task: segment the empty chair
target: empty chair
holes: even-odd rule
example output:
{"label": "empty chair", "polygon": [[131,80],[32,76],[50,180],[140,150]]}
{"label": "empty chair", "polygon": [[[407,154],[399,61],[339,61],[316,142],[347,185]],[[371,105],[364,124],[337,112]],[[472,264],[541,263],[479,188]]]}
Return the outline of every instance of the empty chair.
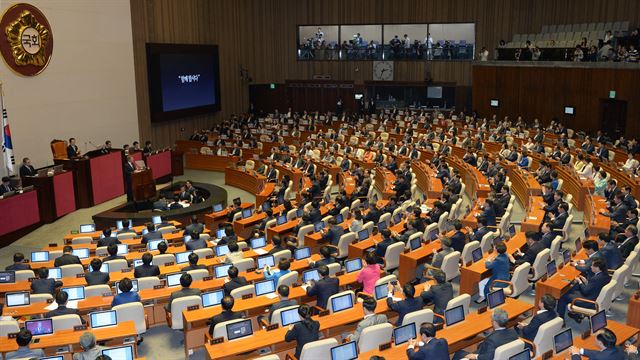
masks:
{"label": "empty chair", "polygon": [[464,245],[461,257],[462,263],[463,264],[467,264],[473,261],[472,252],[477,249],[480,248],[480,243],[477,241],[472,241]]}
{"label": "empty chair", "polygon": [[84,268],[82,265],[78,264],[72,264],[68,265],[64,265],[60,267],[61,271],[61,274],[63,278],[74,278],[79,274],[84,274]]}
{"label": "empty chair", "polygon": [[158,229],[157,231],[164,235],[165,234],[167,234],[172,233],[172,232],[177,230],[175,226],[171,225],[169,226],[165,226]]}
{"label": "empty chair", "polygon": [[276,288],[282,285],[285,285],[291,288],[293,285],[298,279],[299,274],[298,271],[292,271],[282,276],[278,279],[278,283],[276,284]]}
{"label": "empty chair", "polygon": [[111,309],[116,311],[118,322],[130,321],[134,322],[137,334],[140,335],[144,334],[146,331],[148,326],[146,317],[143,305],[139,302],[133,302],[115,306]]}
{"label": "empty chair", "polygon": [[255,263],[253,258],[244,258],[246,259],[241,259],[233,262],[233,265],[237,268],[240,273],[242,272],[246,272],[248,269],[255,268]]}
{"label": "empty chair", "polygon": [[359,350],[361,353],[376,349],[382,344],[387,343],[391,340],[392,332],[393,334],[393,326],[389,323],[380,324],[366,327],[362,332],[358,344]]}
{"label": "empty chair", "polygon": [[166,313],[167,322],[171,329],[178,330],[183,330],[183,325],[182,312],[190,306],[197,305],[201,307],[202,305],[202,301],[200,296],[192,295],[194,296],[187,296],[174,299],[171,303],[170,312]]}
{"label": "empty chair", "polygon": [[110,286],[105,284],[104,284],[99,285],[87,286],[85,288],[85,297],[88,298],[93,297],[102,296],[107,293],[112,293],[112,290]]}
{"label": "empty chair", "polygon": [[12,319],[10,320],[0,320],[0,337],[6,337],[9,335],[7,334],[16,333],[20,331],[20,328],[18,322]]}
{"label": "empty chair", "polygon": [[522,351],[525,347],[525,343],[521,340],[516,340],[500,346],[495,349],[494,356],[494,360],[509,360],[512,356],[517,354]]}
{"label": "empty chair", "polygon": [[160,279],[158,277],[154,276],[149,276],[151,277],[145,277],[137,279],[138,281],[138,290],[149,289],[153,289],[155,285],[160,285],[161,283]]}
{"label": "empty chair", "polygon": [[271,323],[269,324],[277,324],[281,326],[282,325],[281,312],[293,309],[297,309],[300,305],[292,305],[294,306],[289,306],[281,308],[274,310],[271,316]]}
{"label": "empty chair", "polygon": [[483,253],[487,252],[492,248],[493,244],[493,239],[494,239],[498,236],[498,232],[489,232],[483,236],[480,245],[481,248]]}
{"label": "empty chair", "polygon": [[75,325],[76,326],[82,325],[82,322],[80,316],[75,314],[69,314],[65,315],[61,315],[52,317],[53,323],[53,329],[56,331],[73,329]]}
{"label": "empty chair", "polygon": [[279,251],[273,254],[274,258],[274,264],[277,266],[281,259],[287,259],[287,260],[291,258],[291,251],[289,250],[281,250],[283,251]]}
{"label": "empty chair", "polygon": [[470,304],[471,300],[471,296],[468,294],[462,294],[452,299],[447,303],[446,310],[448,310],[456,307],[462,305],[465,314],[469,313]]}
{"label": "empty chair", "polygon": [[30,278],[34,278],[35,276],[34,271],[32,270],[17,270],[19,271],[15,271],[15,281],[17,282],[26,281]]}
{"label": "empty chair", "polygon": [[351,244],[356,238],[356,234],[352,232],[348,232],[350,233],[346,233],[341,236],[337,247],[334,247],[330,245],[326,245],[328,246],[337,249],[337,254],[336,252],[335,257],[338,259],[343,259],[348,257],[348,250],[349,244]]}
{"label": "empty chair", "polygon": [[449,213],[450,212],[445,212],[441,214],[438,221],[438,226],[439,232],[443,233],[443,232],[447,231],[447,221]]}
{"label": "empty chair", "polygon": [[301,351],[299,360],[308,360],[327,359],[331,359],[331,348],[339,345],[338,341],[334,338],[325,339],[319,340],[305,344]]}
{"label": "empty chair", "polygon": [[208,270],[204,269],[198,269],[194,270],[191,270],[186,273],[190,274],[192,276],[192,280],[195,281],[199,281],[204,279],[202,278],[209,276],[209,274]]}
{"label": "empty chair", "polygon": [[101,246],[103,247],[97,247],[95,251],[96,258],[97,257],[105,257],[109,255],[106,246]]}
{"label": "empty chair", "polygon": [[37,303],[46,302],[50,300],[53,300],[53,296],[51,294],[45,293],[43,294],[31,294],[30,297],[30,301],[33,305],[33,303]]}
{"label": "empty chair", "polygon": [[214,252],[212,248],[200,248],[202,249],[197,249],[192,252],[196,254],[197,254],[200,260],[201,259],[205,259],[208,257],[206,256],[214,255]]}
{"label": "empty chair", "polygon": [[314,225],[312,224],[301,226],[296,237],[297,241],[298,247],[304,247],[304,239],[305,235],[306,235],[313,232],[314,230]]}
{"label": "empty chair", "polygon": [[[83,244],[91,244],[93,240],[93,238],[89,236],[78,236],[80,237],[76,237],[71,240],[72,245]],[[126,233],[124,234],[129,234],[127,233]]]}
{"label": "empty chair", "polygon": [[399,267],[399,257],[406,245],[402,242],[398,242],[388,246],[385,252],[384,263],[383,271],[391,272]]}
{"label": "empty chair", "polygon": [[445,256],[442,263],[441,270],[445,273],[447,282],[457,277],[460,275],[459,260],[460,262],[460,252],[455,251]]}
{"label": "empty chair", "polygon": [[116,235],[117,239],[121,241],[124,240],[133,239],[136,235],[135,233],[131,232],[127,232],[123,233],[120,233]]}
{"label": "empty chair", "polygon": [[543,277],[547,273],[547,269],[546,265],[549,261],[550,249],[545,249],[538,253],[531,268],[533,272],[529,276],[529,280],[534,282],[538,280]]}
{"label": "empty chair", "polygon": [[174,265],[176,260],[174,254],[160,254],[154,256],[152,261],[154,265],[162,266],[168,263],[174,263]]}
{"label": "empty chair", "polygon": [[117,259],[113,260],[110,260],[105,262],[105,264],[109,264],[109,272],[121,272],[123,268],[124,269],[128,269],[129,267],[127,260],[123,259]]}

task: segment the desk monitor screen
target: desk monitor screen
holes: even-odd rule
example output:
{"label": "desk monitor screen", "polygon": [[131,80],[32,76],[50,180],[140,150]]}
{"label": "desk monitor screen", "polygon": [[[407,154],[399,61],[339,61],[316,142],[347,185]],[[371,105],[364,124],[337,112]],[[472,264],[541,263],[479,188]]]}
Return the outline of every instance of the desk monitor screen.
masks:
{"label": "desk monitor screen", "polygon": [[304,214],[304,209],[302,208],[298,208],[296,212],[296,216],[297,218],[301,218]]}
{"label": "desk monitor screen", "polygon": [[192,251],[184,251],[186,252],[181,252],[176,254],[176,264],[188,263],[188,258]]}
{"label": "desk monitor screen", "polygon": [[57,280],[62,279],[62,275],[61,270],[60,268],[50,268],[48,274],[48,279],[55,279]]}
{"label": "desk monitor screen", "polygon": [[569,115],[575,115],[575,107],[569,106],[565,106],[564,109],[564,114]]}
{"label": "desk monitor screen", "polygon": [[557,268],[555,260],[552,260],[548,262],[546,268],[547,266],[547,276],[550,277],[554,275],[557,271]]}
{"label": "desk monitor screen", "polygon": [[309,258],[311,256],[310,247],[304,247],[302,248],[296,249],[294,253],[295,259],[296,260],[301,260]]}
{"label": "desk monitor screen", "polygon": [[214,267],[215,275],[216,278],[223,278],[228,276],[228,269],[233,265],[231,264],[223,264],[225,265],[221,265]]}
{"label": "desk monitor screen", "polygon": [[216,231],[216,238],[219,239],[223,239],[221,238],[226,237],[226,233],[225,229],[220,229]]}
{"label": "desk monitor screen", "polygon": [[505,303],[505,295],[503,289],[499,289],[489,293],[487,299],[489,309],[492,309]]}
{"label": "desk monitor screen", "polygon": [[264,201],[266,202],[263,202],[261,206],[263,212],[264,211],[265,211],[271,208],[271,203],[268,201]]}
{"label": "desk monitor screen", "polygon": [[191,236],[189,235],[184,235],[183,240],[185,244],[191,240]]}
{"label": "desk monitor screen", "polygon": [[301,319],[298,312],[298,307],[296,307],[291,309],[282,311],[280,312],[282,327],[287,326],[291,324],[294,324],[301,321]]}
{"label": "desk monitor screen", "polygon": [[13,283],[15,283],[15,271],[0,271],[0,284]]}
{"label": "desk monitor screen", "polygon": [[477,248],[472,251],[472,259],[474,263],[482,259],[483,257],[482,249],[481,248]]}
{"label": "desk monitor screen", "polygon": [[132,345],[126,345],[128,346],[123,346],[106,349],[102,350],[102,355],[105,355],[112,359],[125,360],[135,360],[134,353]]}
{"label": "desk monitor screen", "polygon": [[31,253],[31,262],[44,262],[49,261],[49,252],[47,251],[37,251]]}
{"label": "desk monitor screen", "polygon": [[526,349],[514,355],[510,356],[508,360],[531,360],[530,350],[528,349]]}
{"label": "desk monitor screen", "polygon": [[510,237],[511,237],[515,236],[516,232],[515,225],[511,224],[513,225],[510,225],[509,230]]}
{"label": "desk monitor screen", "polygon": [[351,296],[351,294],[345,294],[340,296],[332,298],[331,301],[332,305],[333,313],[349,309],[353,307],[353,300]]}
{"label": "desk monitor screen", "polygon": [[421,238],[419,237],[417,237],[410,240],[410,247],[411,251],[414,251],[420,248],[421,246]]}
{"label": "desk monitor screen", "polygon": [[84,259],[89,258],[90,252],[88,248],[80,248],[78,249],[73,249],[72,254],[76,256],[81,259]]}
{"label": "desk monitor screen", "polygon": [[406,342],[411,339],[416,338],[416,324],[412,323],[403,326],[397,327],[393,330],[393,336],[395,345],[397,346]]}
{"label": "desk monitor screen", "polygon": [[268,255],[260,257],[257,260],[257,268],[259,269],[263,269],[265,265],[272,267],[276,266],[275,265],[274,259],[273,255]]}
{"label": "desk monitor screen", "polygon": [[[116,223],[117,230],[121,230],[124,228],[124,224],[123,220],[117,220]],[[127,228],[131,228],[132,226],[132,220],[130,219],[125,221],[127,221]]]}
{"label": "desk monitor screen", "polygon": [[571,252],[569,250],[565,250],[563,253],[563,261],[566,266],[571,260]]}
{"label": "desk monitor screen", "polygon": [[222,299],[224,296],[224,290],[220,289],[218,290],[212,291],[201,294],[202,301],[203,305],[204,308],[213,306],[218,305],[220,304]]}
{"label": "desk monitor screen", "polygon": [[590,325],[592,334],[594,334],[601,329],[606,327],[607,325],[607,320],[605,310],[602,310],[590,317]]}
{"label": "desk monitor screen", "polygon": [[308,270],[303,272],[303,282],[306,283],[310,281],[310,280],[319,281],[320,279],[319,273],[317,269],[311,269],[313,270]]}
{"label": "desk monitor screen", "polygon": [[219,245],[215,247],[216,256],[218,256],[219,257],[228,254],[230,251],[228,245]]}
{"label": "desk monitor screen", "polygon": [[179,286],[180,284],[180,279],[182,275],[182,273],[171,273],[173,274],[169,274],[166,276],[167,284],[168,287],[172,287]]}
{"label": "desk monitor screen", "polygon": [[436,228],[432,230],[431,230],[429,234],[429,239],[432,241],[436,240],[438,235],[438,229]]}
{"label": "desk monitor screen", "polygon": [[53,334],[53,321],[50,317],[45,319],[33,320],[25,321],[25,329],[30,330],[33,336],[49,335]]}
{"label": "desk monitor screen", "polygon": [[367,239],[369,236],[369,234],[368,229],[363,229],[358,232],[358,241],[362,241]]}
{"label": "desk monitor screen", "polygon": [[282,225],[286,223],[287,221],[287,216],[285,215],[281,215],[279,216],[278,216],[276,221],[277,225]]}
{"label": "desk monitor screen", "polygon": [[376,300],[380,300],[386,298],[388,295],[388,283],[387,283],[376,285],[374,291],[375,298]]}
{"label": "desk monitor screen", "polygon": [[258,282],[254,283],[256,297],[257,296],[259,296],[275,292],[275,282],[272,280],[266,280]]}
{"label": "desk monitor screen", "polygon": [[314,232],[318,232],[322,230],[325,226],[324,221],[320,221],[320,222],[314,224]]}
{"label": "desk monitor screen", "polygon": [[356,259],[347,260],[345,263],[345,268],[347,273],[358,271],[363,268],[362,267],[362,262],[360,258],[356,258]]}
{"label": "desk monitor screen", "polygon": [[109,264],[107,263],[102,263],[100,270],[100,272],[110,273],[109,272]]}
{"label": "desk monitor screen", "polygon": [[379,231],[383,230],[387,228],[387,224],[386,221],[382,221],[377,224],[377,227]]}
{"label": "desk monitor screen", "polygon": [[62,290],[68,294],[68,300],[71,301],[77,300],[81,300],[85,299],[85,290],[84,286],[74,286],[72,287],[63,287]]}
{"label": "desk monitor screen", "polygon": [[252,210],[251,208],[247,208],[242,210],[242,218],[245,219],[252,216]]}
{"label": "desk monitor screen", "polygon": [[149,232],[148,228],[144,228],[142,231],[142,235],[145,235],[149,233]]}
{"label": "desk monitor screen", "polygon": [[402,218],[402,213],[398,213],[394,216],[393,220],[394,224],[397,224],[401,222]]}
{"label": "desk monitor screen", "polygon": [[30,303],[30,293],[28,292],[16,292],[12,293],[6,293],[5,296],[5,304],[7,307],[22,306],[29,305]]}
{"label": "desk monitor screen", "polygon": [[80,233],[90,233],[95,232],[95,224],[84,224],[80,225]]}
{"label": "desk monitor screen", "polygon": [[227,337],[229,341],[235,340],[236,339],[245,337],[250,336],[253,334],[251,319],[244,320],[226,325],[227,333]]}
{"label": "desk monitor screen", "polygon": [[358,353],[357,349],[356,342],[353,341],[337,346],[331,348],[331,360],[352,360],[358,358]]}
{"label": "desk monitor screen", "polygon": [[499,106],[499,100],[495,99],[491,99],[490,102],[490,106],[494,108],[498,108]]}
{"label": "desk monitor screen", "polygon": [[338,214],[333,218],[336,220],[336,224],[340,224],[343,223],[344,219],[342,214]]}
{"label": "desk monitor screen", "polygon": [[460,322],[464,321],[465,317],[464,309],[463,305],[460,305],[448,310],[445,310],[445,318],[446,326],[451,326]]}
{"label": "desk monitor screen", "polygon": [[[129,291],[132,292],[138,292],[139,288],[138,287],[138,280],[136,279],[131,279],[132,287],[133,288]],[[123,292],[119,289],[119,285],[120,281],[116,281],[114,286],[116,290],[117,294],[119,294]]]}
{"label": "desk monitor screen", "polygon": [[266,242],[265,237],[258,237],[260,238],[255,238],[251,239],[251,248],[253,249],[257,249],[262,248],[266,246]]}
{"label": "desk monitor screen", "polygon": [[117,244],[117,255],[124,255],[128,254],[128,245],[126,244]]}
{"label": "desk monitor screen", "polygon": [[136,267],[138,266],[143,265],[143,261],[140,259],[134,259],[133,262],[133,266]]}
{"label": "desk monitor screen", "polygon": [[150,240],[147,244],[148,248],[148,250],[153,251],[157,250],[158,246],[161,242],[165,242],[165,240],[163,239],[158,239],[154,240]]}
{"label": "desk monitor screen", "polygon": [[223,210],[223,206],[220,202],[219,204],[214,204],[213,207],[213,212],[219,212]]}
{"label": "desk monitor screen", "polygon": [[157,225],[161,223],[162,222],[161,217],[162,216],[153,216],[152,219],[152,223],[155,225]]}
{"label": "desk monitor screen", "polygon": [[573,337],[571,328],[568,328],[554,336],[554,346],[556,354],[558,354],[572,346],[573,346]]}
{"label": "desk monitor screen", "polygon": [[64,356],[60,355],[59,356],[55,356],[43,357],[38,358],[38,360],[64,360]]}

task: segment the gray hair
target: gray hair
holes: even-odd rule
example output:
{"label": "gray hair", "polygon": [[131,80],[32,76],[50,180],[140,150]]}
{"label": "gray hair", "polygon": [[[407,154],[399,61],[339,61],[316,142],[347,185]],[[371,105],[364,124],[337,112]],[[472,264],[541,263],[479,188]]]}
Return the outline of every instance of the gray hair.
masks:
{"label": "gray hair", "polygon": [[492,318],[492,320],[497,323],[500,327],[505,327],[507,324],[509,319],[508,314],[505,310],[498,308],[493,311]]}
{"label": "gray hair", "polygon": [[94,334],[90,332],[84,332],[81,336],[79,340],[79,342],[83,350],[88,350],[94,348],[96,345],[96,339]]}

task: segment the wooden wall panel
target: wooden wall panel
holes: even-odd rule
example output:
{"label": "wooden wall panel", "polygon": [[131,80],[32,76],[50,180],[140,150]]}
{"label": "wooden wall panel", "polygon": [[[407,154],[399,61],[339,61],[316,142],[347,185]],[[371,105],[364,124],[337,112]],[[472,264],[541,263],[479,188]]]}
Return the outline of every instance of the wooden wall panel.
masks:
{"label": "wooden wall panel", "polygon": [[[543,24],[559,24],[604,21],[630,21],[632,25],[640,23],[640,1],[634,0],[437,0],[174,0],[131,0],[138,108],[141,139],[150,139],[159,146],[172,145],[183,127],[188,134],[195,128],[203,128],[232,114],[244,111],[248,108],[248,84],[242,82],[239,76],[240,67],[247,69],[256,84],[262,84],[309,79],[315,74],[330,74],[334,80],[353,80],[357,86],[372,79],[372,62],[305,62],[296,60],[296,25],[312,24],[405,23],[444,22],[476,22],[476,46],[493,49],[500,39],[510,40],[513,35],[539,32]],[[215,44],[219,45],[221,83],[222,111],[215,115],[184,119],[172,122],[150,125],[149,118],[144,42],[165,42]],[[422,81],[428,71],[435,82],[454,82],[461,86],[472,86],[472,65],[468,62],[399,62],[395,64],[395,79],[399,81]],[[528,106],[546,107],[545,103],[534,98],[526,100]],[[474,101],[484,96],[474,92]],[[554,84],[560,84],[559,79],[548,79]],[[630,103],[629,111],[639,105]],[[531,95],[518,93],[523,98]],[[582,77],[588,82],[589,74]]]}

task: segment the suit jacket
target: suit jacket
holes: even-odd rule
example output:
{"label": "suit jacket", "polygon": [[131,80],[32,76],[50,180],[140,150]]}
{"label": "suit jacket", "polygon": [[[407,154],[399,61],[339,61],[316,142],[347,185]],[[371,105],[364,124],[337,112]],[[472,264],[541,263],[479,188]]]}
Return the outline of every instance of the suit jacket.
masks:
{"label": "suit jacket", "polygon": [[355,331],[351,336],[350,340],[358,342],[361,334],[364,329],[370,326],[386,323],[388,321],[386,315],[380,314],[372,314],[359,322]]}
{"label": "suit jacket", "polygon": [[375,246],[375,252],[378,257],[384,257],[386,253],[386,249],[395,242],[390,238],[387,239],[384,239]]}
{"label": "suit jacket", "polygon": [[22,165],[19,170],[20,176],[21,177],[31,176],[35,176],[37,173],[34,167],[30,165]]}
{"label": "suit jacket", "polygon": [[557,317],[557,313],[554,311],[545,311],[535,315],[532,319],[527,325],[522,328],[522,337],[528,340],[533,341],[540,327],[540,326],[553,319]]}
{"label": "suit jacket", "polygon": [[[591,350],[585,349],[584,354],[588,359],[593,360],[625,360],[625,352],[616,347],[599,351],[595,350]],[[572,355],[572,360],[580,360],[582,356],[576,355]]]}
{"label": "suit jacket", "polygon": [[626,219],[626,214],[628,209],[627,207],[624,203],[620,203],[619,205],[614,208],[610,215],[610,218],[614,221],[618,222],[619,223],[623,223]]}
{"label": "suit jacket", "polygon": [[61,287],[63,282],[52,279],[35,279],[31,284],[31,292],[34,294],[45,294],[47,293],[53,295],[55,291],[56,287]]}
{"label": "suit jacket", "polygon": [[445,310],[448,303],[453,297],[453,290],[451,282],[446,282],[442,284],[436,284],[430,287],[429,291],[423,291],[420,296],[425,304],[429,303],[433,303],[434,307],[433,311],[438,314],[443,315]]}
{"label": "suit jacket", "polygon": [[609,242],[602,247],[598,252],[606,261],[607,267],[610,269],[616,269],[621,266],[624,261],[620,250],[613,242]]}
{"label": "suit jacket", "polygon": [[286,300],[281,300],[278,302],[270,306],[269,311],[268,320],[270,324],[272,321],[272,316],[275,311],[279,309],[291,306],[293,306],[297,305],[297,301],[290,299],[284,299]]}
{"label": "suit jacket", "polygon": [[317,304],[320,308],[327,309],[327,305],[329,297],[338,293],[339,291],[339,279],[335,278],[322,278],[307,289],[307,295],[312,296],[316,296]]}
{"label": "suit jacket", "polygon": [[63,254],[63,255],[55,259],[54,263],[54,267],[59,267],[64,265],[77,264],[81,264],[81,260],[77,256],[70,254]]}
{"label": "suit jacket", "polygon": [[189,235],[194,232],[202,233],[204,230],[204,225],[200,223],[193,223],[186,226],[184,233],[185,235]]}
{"label": "suit jacket", "polygon": [[193,239],[186,243],[186,249],[191,251],[204,248],[208,247],[206,241],[201,238],[197,239]]}
{"label": "suit jacket", "polygon": [[510,342],[517,340],[518,336],[514,329],[501,329],[499,330],[495,330],[485,338],[478,348],[477,352],[478,356],[477,360],[492,360],[494,357],[495,350],[499,347]]}
{"label": "suit jacket", "polygon": [[381,213],[377,208],[374,209],[369,211],[365,216],[363,220],[364,223],[371,221],[375,224],[377,224],[382,214]]}
{"label": "suit jacket", "polygon": [[240,276],[231,280],[223,285],[223,288],[225,295],[230,295],[231,291],[240,287],[243,286],[247,285],[248,283],[245,277]]}
{"label": "suit jacket", "polygon": [[183,272],[191,271],[192,270],[206,269],[208,268],[204,265],[200,265],[196,264],[197,265],[189,265],[182,268],[181,269],[180,271]]}
{"label": "suit jacket", "polygon": [[417,352],[412,348],[407,349],[407,356],[409,360],[421,360],[444,359],[449,359],[449,353],[448,344],[446,339],[442,339],[432,338],[428,343],[423,346],[419,348]]}
{"label": "suit jacket", "polygon": [[536,258],[537,254],[546,248],[545,244],[541,241],[535,241],[525,252],[523,256],[520,259],[516,260],[515,265],[518,266],[526,262],[528,262],[532,266]]}
{"label": "suit jacket", "polygon": [[[67,308],[67,307],[63,305],[59,305],[58,308],[50,311],[45,314],[45,318],[49,318],[57,316],[67,315],[71,314],[72,315],[79,315],[79,310],[77,309]],[[81,319],[84,324],[85,320],[81,318]]]}
{"label": "suit jacket", "polygon": [[238,312],[228,311],[224,310],[219,314],[212,317],[210,321],[209,334],[213,336],[213,332],[216,325],[223,322],[231,320],[239,319],[243,318],[243,314],[242,312]]}
{"label": "suit jacket", "polygon": [[29,264],[25,263],[15,263],[11,265],[10,265],[5,268],[5,270],[9,271],[14,270],[12,271],[27,270],[31,270],[31,268]]}
{"label": "suit jacket", "polygon": [[98,271],[90,271],[92,272],[87,272],[85,275],[85,279],[86,283],[90,286],[95,285],[106,284],[109,282],[110,278],[109,273]]}
{"label": "suit jacket", "polygon": [[165,310],[170,311],[173,300],[183,297],[195,295],[199,296],[201,294],[201,290],[196,288],[184,288],[184,287],[179,290],[172,293],[171,293],[169,302],[165,305]]}
{"label": "suit jacket", "polygon": [[311,224],[314,224],[318,222],[322,221],[322,216],[320,210],[318,209],[313,208],[309,213],[309,220]]}
{"label": "suit jacket", "polygon": [[591,277],[586,284],[581,284],[577,285],[577,289],[578,289],[583,298],[595,301],[599,294],[601,289],[610,282],[610,277],[607,273],[599,272]]}
{"label": "suit jacket", "polygon": [[141,239],[142,244],[146,244],[148,241],[153,240],[162,239],[162,233],[161,233],[158,231],[154,231],[143,235],[142,240]]}
{"label": "suit jacket", "polygon": [[633,237],[624,240],[618,247],[620,251],[622,256],[625,258],[629,256],[629,255],[633,250],[637,244],[638,242],[638,237],[636,236],[631,236]]}
{"label": "suit jacket", "polygon": [[394,302],[391,297],[387,297],[387,304],[390,310],[394,311],[398,313],[398,318],[396,326],[400,326],[401,325],[405,315],[414,311],[421,310],[424,304],[422,298],[419,296],[412,299],[407,298],[398,302]]}
{"label": "suit jacket", "polygon": [[549,232],[549,233],[544,234],[540,240],[538,241],[541,242],[545,247],[546,248],[550,248],[552,242],[555,238],[556,236],[553,232]]}
{"label": "suit jacket", "polygon": [[322,237],[324,241],[328,241],[331,245],[337,246],[339,242],[341,236],[344,235],[344,230],[341,226],[337,225],[331,227],[323,237]]}
{"label": "suit jacket", "polygon": [[70,158],[77,157],[78,155],[78,147],[75,145],[68,145],[67,148],[67,157]]}
{"label": "suit jacket", "polygon": [[120,244],[121,242],[116,238],[118,237],[109,236],[111,237],[107,237],[99,239],[97,246],[99,247],[108,246],[111,244],[115,243],[116,244]]}
{"label": "suit jacket", "polygon": [[562,229],[564,226],[566,222],[568,217],[568,213],[566,211],[565,213],[559,214],[554,219],[551,224],[551,228],[554,229]]}
{"label": "suit jacket", "polygon": [[490,284],[495,280],[503,280],[508,281],[510,278],[510,272],[509,274],[510,267],[509,260],[506,254],[499,254],[493,261],[485,263],[486,268],[491,271],[491,275],[487,284],[485,288],[485,295],[487,295]]}
{"label": "suit jacket", "polygon": [[307,343],[315,341],[319,339],[319,323],[316,321],[312,321],[312,326],[308,327],[302,322],[296,323],[291,330],[287,331],[285,335],[285,341],[290,342],[296,340],[296,345],[295,358],[300,359],[301,350]]}
{"label": "suit jacket", "polygon": [[458,251],[462,253],[464,247],[466,243],[466,238],[465,234],[460,231],[456,231],[451,237],[451,241],[452,247],[454,251]]}
{"label": "suit jacket", "polygon": [[143,264],[134,268],[134,277],[136,278],[140,278],[154,276],[159,276],[160,274],[160,270],[158,265],[147,265]]}
{"label": "suit jacket", "polygon": [[483,226],[479,228],[472,234],[470,242],[471,241],[476,241],[481,242],[483,237],[488,233],[490,232],[490,229],[484,226]]}

